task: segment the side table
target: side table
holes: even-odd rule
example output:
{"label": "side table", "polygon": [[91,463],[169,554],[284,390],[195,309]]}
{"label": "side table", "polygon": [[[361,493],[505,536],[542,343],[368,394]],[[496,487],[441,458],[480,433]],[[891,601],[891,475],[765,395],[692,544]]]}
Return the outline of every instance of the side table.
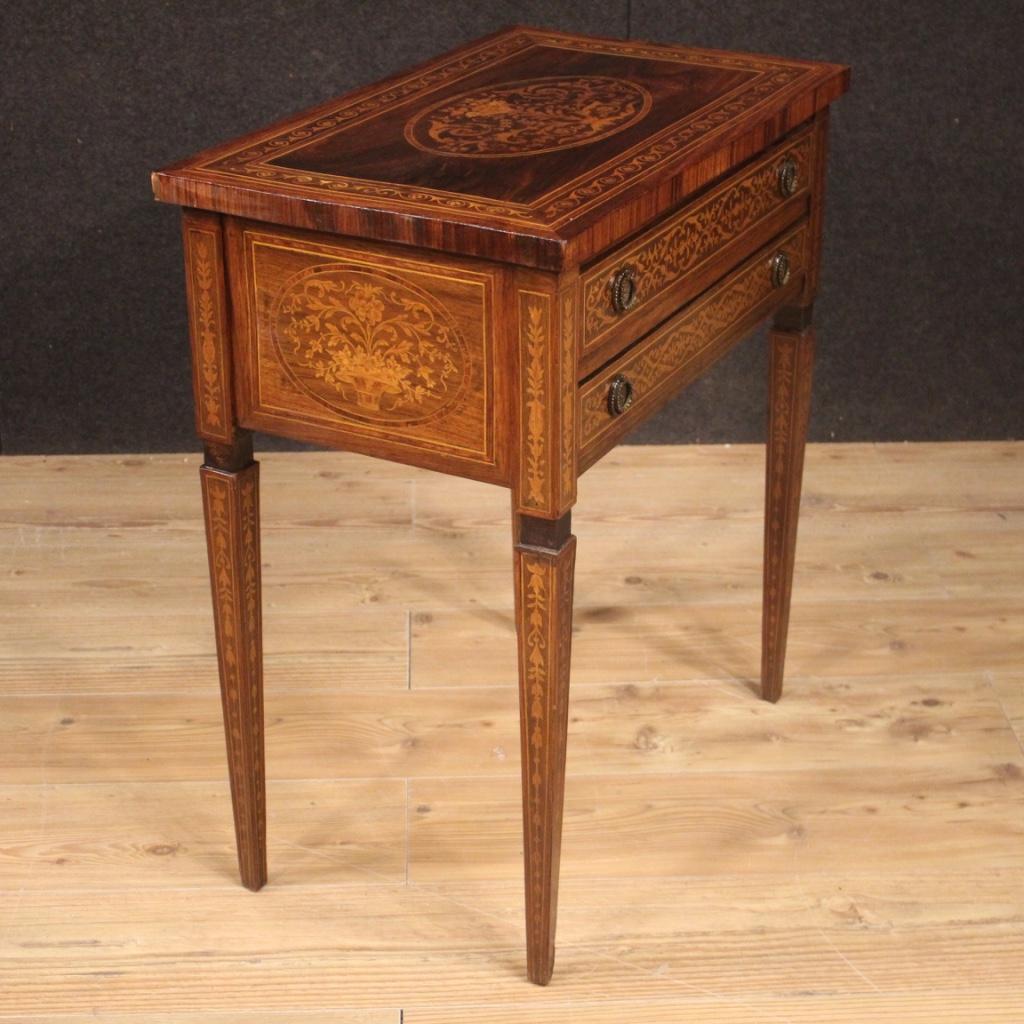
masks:
{"label": "side table", "polygon": [[814,346],[811,312],[819,272],[828,106],[849,87],[843,65],[573,35],[515,26],[153,174],[156,199],[181,205],[197,429],[206,446],[201,476],[235,828],[242,882],[254,891],[266,882],[258,472],[249,431],[258,430],[506,486],[511,492],[521,718],[528,976],[543,985],[552,975],[564,784],[575,547],[570,520],[579,475],[762,322],[771,317],[762,665],[763,696],[774,702],[781,692]]}

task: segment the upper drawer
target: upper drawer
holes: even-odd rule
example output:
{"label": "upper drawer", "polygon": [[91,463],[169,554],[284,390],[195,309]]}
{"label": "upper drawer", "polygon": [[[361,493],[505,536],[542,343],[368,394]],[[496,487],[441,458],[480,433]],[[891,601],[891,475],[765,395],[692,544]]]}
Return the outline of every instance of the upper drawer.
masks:
{"label": "upper drawer", "polygon": [[814,139],[807,128],[683,209],[593,265],[581,277],[583,328],[581,378],[703,289],[729,265],[739,261],[801,215],[806,206],[809,183],[813,180]]}

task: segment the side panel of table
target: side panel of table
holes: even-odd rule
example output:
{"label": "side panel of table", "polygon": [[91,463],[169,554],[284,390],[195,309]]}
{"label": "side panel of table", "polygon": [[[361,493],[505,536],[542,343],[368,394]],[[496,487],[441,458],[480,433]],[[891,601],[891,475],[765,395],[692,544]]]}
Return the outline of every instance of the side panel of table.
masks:
{"label": "side panel of table", "polygon": [[505,485],[510,479],[509,450],[516,420],[511,401],[515,354],[508,338],[510,272],[501,265],[228,219],[227,238],[239,422],[249,428]]}

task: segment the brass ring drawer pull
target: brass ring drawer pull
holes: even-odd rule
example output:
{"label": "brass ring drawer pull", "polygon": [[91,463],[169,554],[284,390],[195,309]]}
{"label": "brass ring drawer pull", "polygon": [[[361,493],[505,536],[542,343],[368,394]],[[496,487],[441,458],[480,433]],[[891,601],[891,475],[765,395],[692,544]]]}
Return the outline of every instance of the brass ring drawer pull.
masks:
{"label": "brass ring drawer pull", "polygon": [[784,286],[789,282],[791,275],[791,266],[789,258],[785,252],[780,251],[771,259],[770,266],[771,280],[773,287],[780,288]]}
{"label": "brass ring drawer pull", "polygon": [[612,306],[615,312],[621,314],[628,312],[635,304],[638,297],[635,270],[633,266],[627,265],[617,270],[612,280],[611,287],[611,296]]}
{"label": "brass ring drawer pull", "polygon": [[777,180],[779,193],[782,197],[788,198],[794,195],[800,186],[797,163],[790,155],[779,164]]}
{"label": "brass ring drawer pull", "polygon": [[613,417],[623,414],[632,404],[634,395],[632,382],[624,375],[618,374],[611,381],[608,392],[608,410]]}

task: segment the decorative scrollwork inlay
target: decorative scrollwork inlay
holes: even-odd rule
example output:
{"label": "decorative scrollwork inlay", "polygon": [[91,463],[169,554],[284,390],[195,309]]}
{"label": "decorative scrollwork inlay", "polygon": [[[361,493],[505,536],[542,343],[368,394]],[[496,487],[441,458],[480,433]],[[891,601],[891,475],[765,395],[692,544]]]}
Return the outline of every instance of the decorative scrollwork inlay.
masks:
{"label": "decorative scrollwork inlay", "polygon": [[[771,297],[773,291],[769,260],[756,257],[729,279],[710,290],[704,298],[687,307],[637,346],[632,355],[620,360],[614,373],[628,374],[637,403],[647,402],[656,394],[674,385],[691,365],[707,365],[721,338],[727,338],[730,330]],[[608,374],[599,374],[579,395],[579,423],[581,448],[594,443],[617,422],[608,402]],[[802,226],[783,240],[786,248],[793,256],[793,275],[801,273],[806,265],[805,252],[807,229]]]}
{"label": "decorative scrollwork inlay", "polygon": [[[778,193],[776,161],[767,161],[740,180],[718,189],[672,220],[667,225],[616,256],[615,267],[627,260],[634,271],[634,304],[641,306],[675,285],[690,271],[732,242],[753,225],[779,208],[784,200]],[[608,267],[605,263],[584,278],[584,325],[587,343],[591,343],[620,322],[621,316],[615,308]],[[805,137],[790,147],[786,158],[792,161],[802,181],[808,180],[813,153],[810,137]]]}
{"label": "decorative scrollwork inlay", "polygon": [[212,244],[199,232],[193,232],[194,273],[196,289],[195,313],[198,338],[199,365],[198,369],[201,388],[201,414],[213,429],[223,428],[222,406],[223,398],[220,376],[220,364],[214,291],[214,268],[210,251]]}
{"label": "decorative scrollwork inlay", "polygon": [[[363,197],[386,204],[417,209],[461,212],[529,224],[557,225],[577,215],[579,211],[627,187],[659,165],[679,159],[681,152],[704,134],[814,73],[812,66],[791,66],[776,58],[668,47],[652,44],[581,38],[536,30],[520,30],[422,70],[413,72],[379,88],[341,99],[336,106],[318,112],[316,117],[267,131],[242,146],[214,156],[199,166],[205,177],[232,181],[239,177],[262,182],[279,182],[300,196],[329,200],[333,196]],[[419,101],[446,84],[488,68],[535,47],[556,47],[570,51],[751,72],[750,82],[739,92],[730,92],[668,133],[656,133],[651,143],[628,153],[618,165],[598,167],[555,189],[543,207],[478,196],[454,194],[419,185],[367,180],[287,165],[287,157],[293,150],[361,125],[384,112]]]}
{"label": "decorative scrollwork inlay", "polygon": [[470,369],[466,346],[454,322],[436,300],[410,282],[376,269],[372,271],[353,265],[317,265],[294,276],[284,285],[274,304],[271,323],[277,354],[297,385],[318,400],[344,414],[371,421],[389,423],[419,423],[442,414],[462,393]]}
{"label": "decorative scrollwork inlay", "polygon": [[185,218],[186,265],[196,418],[198,430],[207,442],[228,442],[232,436],[232,413],[231,409],[227,329],[225,314],[224,271],[220,246],[219,225],[215,225],[210,214],[189,214]]}
{"label": "decorative scrollwork inlay", "polygon": [[610,136],[639,121],[651,108],[651,94],[638,84],[614,78],[587,75],[538,78],[481,88],[444,100],[418,113],[406,124],[405,137],[413,145],[425,151],[465,157],[525,156],[577,147]]}

